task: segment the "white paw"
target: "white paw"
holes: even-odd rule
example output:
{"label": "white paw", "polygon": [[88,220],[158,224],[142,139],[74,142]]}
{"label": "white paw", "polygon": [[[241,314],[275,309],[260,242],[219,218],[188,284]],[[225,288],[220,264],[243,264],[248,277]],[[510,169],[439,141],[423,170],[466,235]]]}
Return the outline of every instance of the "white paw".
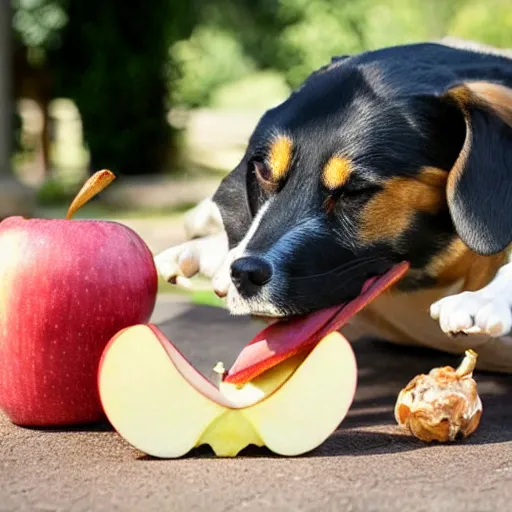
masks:
{"label": "white paw", "polygon": [[199,269],[199,256],[192,241],[190,241],[170,248],[158,254],[154,259],[155,265],[158,272],[166,281],[186,287],[190,287],[189,278],[196,274]]}
{"label": "white paw", "polygon": [[158,272],[166,281],[189,288],[191,287],[190,278],[199,273],[211,279],[226,257],[228,250],[228,244],[226,234],[223,232],[218,234],[192,240],[170,248],[158,254],[154,259],[155,264]]}
{"label": "white paw", "polygon": [[509,333],[512,329],[512,306],[506,296],[492,296],[481,291],[465,292],[444,298],[431,305],[430,312],[432,318],[439,321],[441,329],[448,334],[464,333],[469,334],[486,334],[496,338]]}

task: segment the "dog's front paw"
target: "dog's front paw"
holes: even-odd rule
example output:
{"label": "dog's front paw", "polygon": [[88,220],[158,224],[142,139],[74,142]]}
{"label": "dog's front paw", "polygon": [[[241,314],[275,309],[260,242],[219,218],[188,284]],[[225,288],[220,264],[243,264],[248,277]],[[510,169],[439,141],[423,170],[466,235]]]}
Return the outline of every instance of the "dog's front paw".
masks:
{"label": "dog's front paw", "polygon": [[195,276],[199,269],[199,255],[196,249],[195,241],[190,241],[170,248],[158,254],[154,259],[155,265],[159,274],[168,282],[186,287],[191,287],[188,278]]}
{"label": "dog's front paw", "polygon": [[481,291],[465,292],[444,298],[431,305],[430,312],[432,318],[439,321],[441,329],[448,334],[464,333],[469,334],[486,334],[493,337],[499,337],[509,333],[512,329],[512,306],[506,297],[493,296]]}
{"label": "dog's front paw", "polygon": [[221,233],[191,240],[163,251],[154,258],[155,265],[159,273],[166,281],[186,287],[190,287],[190,278],[199,273],[211,279],[225,258],[228,251],[228,246],[226,234],[222,231]]}

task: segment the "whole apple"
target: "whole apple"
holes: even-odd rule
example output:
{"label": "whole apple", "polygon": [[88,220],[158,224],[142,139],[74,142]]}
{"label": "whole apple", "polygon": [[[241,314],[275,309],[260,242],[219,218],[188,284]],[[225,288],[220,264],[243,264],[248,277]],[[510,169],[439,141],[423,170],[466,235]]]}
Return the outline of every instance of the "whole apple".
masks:
{"label": "whole apple", "polygon": [[105,419],[96,384],[99,360],[107,343],[118,331],[131,325],[148,322],[155,306],[157,290],[157,276],[152,253],[142,239],[127,226],[114,222],[97,220],[29,219],[10,217],[0,223],[0,406],[13,423],[23,426],[59,426],[97,422]]}

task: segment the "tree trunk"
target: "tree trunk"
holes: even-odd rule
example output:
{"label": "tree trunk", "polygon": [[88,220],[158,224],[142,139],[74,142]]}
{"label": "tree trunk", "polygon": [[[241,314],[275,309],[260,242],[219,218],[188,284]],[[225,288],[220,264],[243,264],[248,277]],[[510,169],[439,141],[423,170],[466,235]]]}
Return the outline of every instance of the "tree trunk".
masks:
{"label": "tree trunk", "polygon": [[91,156],[91,172],[107,167],[120,176],[135,176],[161,173],[167,165],[174,134],[167,123],[169,47],[171,40],[179,35],[174,33],[172,14],[192,10],[189,2],[174,2],[167,0],[153,0],[149,8],[142,2],[129,3],[123,0],[73,0],[68,7],[69,22],[61,34],[62,44],[51,56],[58,78],[58,95],[72,99],[79,109],[82,119],[85,139]]}
{"label": "tree trunk", "polygon": [[10,42],[11,34],[10,25],[11,15],[9,2],[0,2],[0,104],[0,176],[4,177],[9,172],[10,164],[9,166],[10,155],[12,126],[11,103],[11,85],[10,62]]}
{"label": "tree trunk", "polygon": [[12,19],[10,1],[0,1],[0,220],[11,215],[23,215],[28,216],[32,213],[33,197],[30,191],[19,183],[12,174],[10,162],[11,155],[13,126],[13,112],[11,72],[11,23]]}

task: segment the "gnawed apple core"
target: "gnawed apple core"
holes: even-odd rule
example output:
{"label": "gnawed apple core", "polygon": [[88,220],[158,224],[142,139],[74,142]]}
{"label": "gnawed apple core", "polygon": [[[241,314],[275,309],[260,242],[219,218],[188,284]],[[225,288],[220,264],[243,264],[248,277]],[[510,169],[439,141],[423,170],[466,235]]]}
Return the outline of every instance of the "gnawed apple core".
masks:
{"label": "gnawed apple core", "polygon": [[392,267],[388,272],[381,276],[368,279],[362,288],[362,292],[358,297],[347,303],[329,308],[304,316],[289,320],[283,320],[269,326],[256,335],[253,339],[241,352],[231,368],[224,378],[224,382],[234,384],[242,384],[253,380],[262,373],[298,353],[311,351],[321,339],[330,333],[338,330],[344,325],[358,312],[383,292],[388,289],[404,276],[409,267],[409,262],[403,262]]}

